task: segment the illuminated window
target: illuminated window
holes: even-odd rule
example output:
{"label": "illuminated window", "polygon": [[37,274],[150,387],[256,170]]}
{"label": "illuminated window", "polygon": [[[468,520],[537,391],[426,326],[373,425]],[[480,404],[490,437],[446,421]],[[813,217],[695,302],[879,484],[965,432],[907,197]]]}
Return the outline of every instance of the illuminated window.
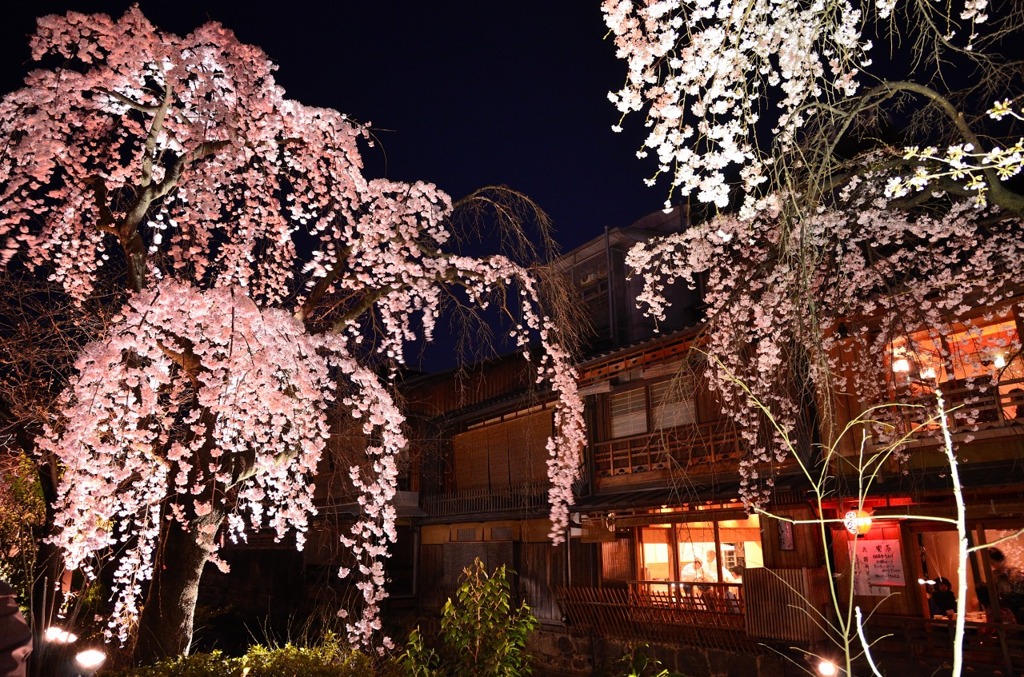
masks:
{"label": "illuminated window", "polygon": [[[744,569],[764,566],[758,515],[754,515],[744,519],[648,525],[637,529],[640,580],[654,584],[651,590],[668,589],[672,586],[656,585],[661,582],[703,583],[741,584]],[[621,543],[604,543],[602,549],[606,565],[605,580],[609,578],[607,560],[623,550]]]}
{"label": "illuminated window", "polygon": [[1015,322],[1011,317],[984,325],[958,325],[946,333],[923,331],[893,341],[890,347],[889,369],[897,396],[912,401],[929,401],[933,399],[936,386],[940,387],[948,407],[965,404],[964,411],[957,417],[969,414],[972,420],[983,423],[1024,417],[1024,398],[1024,359],[1021,355],[1021,346]]}

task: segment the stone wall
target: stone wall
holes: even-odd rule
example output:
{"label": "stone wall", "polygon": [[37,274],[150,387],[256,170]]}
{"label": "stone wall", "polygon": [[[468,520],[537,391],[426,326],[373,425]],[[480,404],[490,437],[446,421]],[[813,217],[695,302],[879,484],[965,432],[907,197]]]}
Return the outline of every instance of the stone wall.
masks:
{"label": "stone wall", "polygon": [[[582,677],[590,675],[617,677],[623,674],[626,666],[622,659],[630,649],[630,644],[622,640],[601,638],[593,639],[585,635],[574,633],[568,629],[549,626],[539,629],[531,639],[528,649],[533,656],[534,674],[538,677]],[[806,677],[806,671],[776,654],[742,655],[720,651],[662,644],[653,642],[638,650],[650,659],[660,661],[660,667],[691,677]],[[633,642],[631,646],[636,647],[641,643]]]}

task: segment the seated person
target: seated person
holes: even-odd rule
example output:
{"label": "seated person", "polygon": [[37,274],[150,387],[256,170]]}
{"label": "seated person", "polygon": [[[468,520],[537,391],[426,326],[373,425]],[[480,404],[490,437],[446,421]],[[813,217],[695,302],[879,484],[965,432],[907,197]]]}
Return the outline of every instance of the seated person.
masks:
{"label": "seated person", "polygon": [[951,589],[951,584],[949,580],[943,577],[940,577],[935,580],[933,591],[929,599],[929,611],[932,616],[949,616],[956,612],[956,598]]}
{"label": "seated person", "polygon": [[1013,613],[1010,609],[1001,606],[999,617],[995,614],[994,610],[991,606],[991,600],[989,590],[985,587],[978,587],[976,591],[978,601],[985,613],[985,622],[989,624],[1015,624],[1016,620]]}

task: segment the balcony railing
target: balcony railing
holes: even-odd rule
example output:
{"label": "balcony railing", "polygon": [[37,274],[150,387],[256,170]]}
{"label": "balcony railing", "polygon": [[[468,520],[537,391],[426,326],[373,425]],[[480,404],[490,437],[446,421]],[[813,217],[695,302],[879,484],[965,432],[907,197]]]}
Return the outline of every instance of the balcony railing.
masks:
{"label": "balcony railing", "polygon": [[[989,386],[986,392],[981,392],[981,379],[976,379],[973,383],[963,380],[952,380],[939,384],[943,396],[949,427],[954,434],[968,434],[975,439],[1001,437],[1024,429],[1024,379],[1005,379],[999,383],[999,387]],[[928,446],[939,443],[939,424],[937,420],[928,420],[936,413],[936,398],[933,392],[910,395],[895,393],[896,401],[914,406],[896,408],[895,415],[903,421],[896,429],[908,431],[919,428],[911,443],[912,446]],[[876,444],[886,444],[891,434],[876,440]]]}
{"label": "balcony railing", "polygon": [[[712,591],[702,595],[686,594],[683,584],[663,581],[630,581],[617,587],[565,587],[558,589],[558,603],[570,626],[595,636],[651,641],[746,653],[766,651],[771,641],[750,638],[745,631],[745,603],[742,585],[695,583]],[[886,663],[891,661],[937,667],[952,660],[953,621],[877,615],[871,617],[866,626],[874,657]],[[967,664],[979,669],[983,666],[1009,674],[1024,674],[1024,626],[976,622],[968,620],[963,648]],[[801,646],[807,643],[789,641],[785,646]]]}
{"label": "balcony railing", "polygon": [[630,581],[621,586],[596,588],[575,586],[559,589],[558,602],[567,620],[572,626],[597,635],[631,639],[663,641],[731,651],[757,651],[757,643],[748,639],[744,627],[744,602],[742,585],[719,583],[690,583],[659,581]]}
{"label": "balcony railing", "polygon": [[707,424],[681,426],[667,430],[591,444],[596,477],[601,478],[663,470],[674,468],[693,474],[712,471],[712,467],[722,468],[723,464],[737,464],[742,456],[737,435],[732,427],[719,422]]}
{"label": "balcony railing", "polygon": [[549,484],[545,482],[522,483],[500,488],[481,488],[423,496],[423,509],[431,516],[451,516],[519,512],[546,509],[547,505]]}

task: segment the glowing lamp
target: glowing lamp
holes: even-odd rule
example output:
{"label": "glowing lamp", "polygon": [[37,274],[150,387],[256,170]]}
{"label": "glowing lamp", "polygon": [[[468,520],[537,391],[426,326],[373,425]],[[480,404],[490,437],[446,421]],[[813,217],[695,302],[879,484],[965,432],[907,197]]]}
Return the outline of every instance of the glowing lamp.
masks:
{"label": "glowing lamp", "polygon": [[822,659],[817,666],[817,673],[823,677],[835,677],[839,672],[838,666],[834,663],[828,660]]}
{"label": "glowing lamp", "polygon": [[993,364],[996,369],[1003,369],[1006,365],[1005,357],[1001,353],[994,356]]}
{"label": "glowing lamp", "polygon": [[920,372],[920,378],[928,380],[934,380],[936,377],[936,372],[934,368],[928,367],[924,367]]}
{"label": "glowing lamp", "polygon": [[48,626],[43,633],[43,637],[46,642],[61,644],[68,644],[73,643],[77,640],[77,636],[73,633],[67,631],[57,626]]}
{"label": "glowing lamp", "polygon": [[892,365],[892,371],[895,373],[909,373],[910,369],[910,363],[908,359],[902,357],[893,360]]}
{"label": "glowing lamp", "polygon": [[846,529],[852,534],[856,536],[864,535],[870,531],[872,524],[872,517],[870,512],[859,509],[849,511],[844,515],[843,522]]}
{"label": "glowing lamp", "polygon": [[95,649],[88,649],[78,653],[75,658],[76,662],[84,669],[89,670],[94,670],[101,666],[106,658],[105,652]]}

